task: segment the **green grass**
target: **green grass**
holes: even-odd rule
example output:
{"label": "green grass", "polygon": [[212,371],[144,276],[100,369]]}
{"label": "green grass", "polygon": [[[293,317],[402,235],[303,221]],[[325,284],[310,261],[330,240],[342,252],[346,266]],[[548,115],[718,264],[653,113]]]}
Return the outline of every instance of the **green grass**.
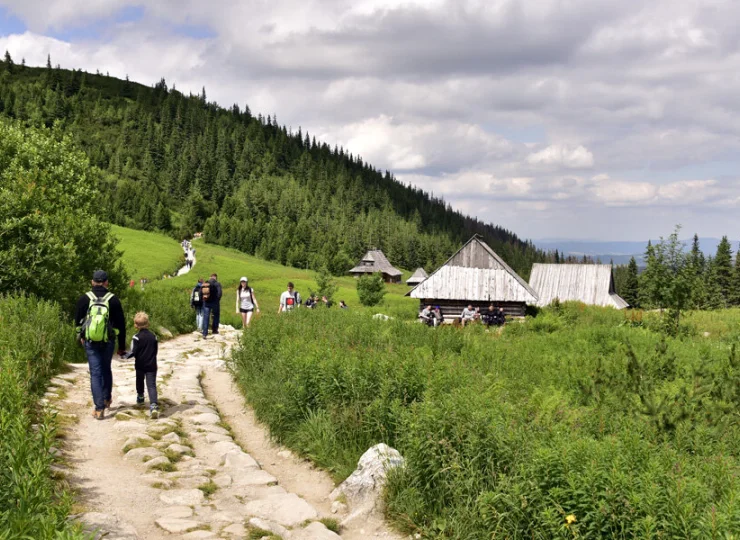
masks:
{"label": "green grass", "polygon": [[131,229],[112,225],[112,234],[119,239],[119,248],[123,253],[123,260],[125,268],[138,287],[140,278],[148,278],[151,282],[160,278],[165,274],[174,274],[184,263],[183,250],[177,241],[165,235],[156,233]]}
{"label": "green grass", "polygon": [[399,449],[407,466],[391,475],[386,496],[389,517],[406,532],[434,538],[732,538],[740,528],[740,352],[732,354],[739,335],[734,331],[740,310],[690,314],[681,338],[666,338],[658,332],[657,314],[645,314],[640,324],[632,324],[632,313],[565,303],[558,309],[545,309],[535,318],[507,325],[502,332],[486,332],[483,326],[430,328],[402,321],[378,322],[363,313],[298,313],[291,317],[266,316],[245,333],[234,358],[239,385],[258,416],[277,440],[332,472],[338,481],[348,475],[365,449],[382,441]]}

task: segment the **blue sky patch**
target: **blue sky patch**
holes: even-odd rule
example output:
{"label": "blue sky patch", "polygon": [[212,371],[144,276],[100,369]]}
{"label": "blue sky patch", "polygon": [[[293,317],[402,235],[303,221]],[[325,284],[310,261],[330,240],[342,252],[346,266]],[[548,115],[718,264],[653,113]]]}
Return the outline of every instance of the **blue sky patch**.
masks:
{"label": "blue sky patch", "polygon": [[27,28],[25,24],[6,7],[0,6],[0,35],[5,36],[13,34],[21,34],[25,32]]}

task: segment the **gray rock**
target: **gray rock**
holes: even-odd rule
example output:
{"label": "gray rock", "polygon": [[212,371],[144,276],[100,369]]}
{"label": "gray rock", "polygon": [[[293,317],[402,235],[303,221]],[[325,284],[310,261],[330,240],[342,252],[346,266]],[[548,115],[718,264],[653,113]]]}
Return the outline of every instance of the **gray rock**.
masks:
{"label": "gray rock", "polygon": [[341,537],[328,529],[320,522],[313,522],[303,529],[295,531],[291,534],[291,540],[334,540],[341,539]]}
{"label": "gray rock", "polygon": [[148,447],[143,448],[136,448],[131,450],[125,454],[124,459],[128,461],[147,461],[159,457],[163,456],[162,452],[154,448]]}
{"label": "gray rock", "polygon": [[203,413],[193,417],[192,420],[195,424],[216,424],[220,422],[220,418],[217,414],[211,413]]}
{"label": "gray rock", "polygon": [[166,442],[179,444],[181,441],[180,437],[175,433],[171,432],[161,438],[161,441]]}
{"label": "gray rock", "polygon": [[174,506],[161,509],[158,513],[158,518],[181,519],[187,519],[193,516],[193,509],[188,506]]}
{"label": "gray rock", "polygon": [[181,488],[188,489],[198,488],[200,486],[209,483],[210,478],[203,476],[189,476],[187,477],[183,477],[178,480],[178,484]]}
{"label": "gray rock", "polygon": [[153,469],[162,466],[167,465],[171,462],[165,457],[160,455],[160,457],[156,457],[150,460],[145,463],[147,469]]}
{"label": "gray rock", "polygon": [[214,476],[212,480],[219,488],[224,488],[228,487],[232,484],[233,480],[229,474],[222,473]]}
{"label": "gray rock", "polygon": [[374,507],[387,478],[387,470],[404,465],[403,458],[398,451],[382,443],[372,447],[363,454],[359,460],[356,470],[331,493],[330,498],[335,499],[343,493],[354,507],[369,504]]}
{"label": "gray rock", "polygon": [[277,523],[273,522],[269,520],[258,518],[250,518],[249,523],[252,527],[264,530],[269,531],[275,535],[280,536],[284,538],[288,537],[290,533],[286,528]]}
{"label": "gray rock", "polygon": [[190,506],[200,504],[204,501],[205,497],[202,491],[198,489],[175,489],[160,493],[160,500],[164,503],[169,505],[186,506]]}
{"label": "gray rock", "polygon": [[184,533],[184,532],[194,528],[200,526],[200,523],[196,521],[188,519],[172,518],[165,518],[167,517],[155,520],[155,524],[162,529],[172,534]]}
{"label": "gray rock", "polygon": [[181,537],[184,540],[204,540],[214,538],[217,536],[214,532],[203,530],[198,531],[194,531],[186,534]]}
{"label": "gray rock", "polygon": [[242,523],[244,520],[244,516],[238,512],[228,511],[222,511],[217,513],[212,516],[212,521],[216,522],[237,523]]}
{"label": "gray rock", "polygon": [[141,444],[143,442],[149,442],[153,441],[152,437],[151,437],[145,433],[137,433],[128,437],[122,448],[122,451],[125,451],[125,449],[134,447]]}
{"label": "gray rock", "polygon": [[138,540],[138,536],[135,528],[129,524],[121,521],[113,515],[95,512],[89,512],[79,516],[79,521],[84,524],[84,529],[89,532],[97,531],[100,535],[95,537],[115,538],[119,540]]}
{"label": "gray rock", "polygon": [[293,453],[289,450],[282,450],[277,453],[278,457],[280,457],[284,459],[291,459],[295,457]]}
{"label": "gray rock", "polygon": [[271,496],[264,499],[252,501],[246,504],[245,509],[248,514],[265,519],[274,521],[286,527],[294,527],[308,520],[316,519],[318,515],[317,511],[309,504],[304,500],[292,493],[275,495]]}
{"label": "gray rock", "polygon": [[230,435],[225,435],[214,433],[206,433],[206,440],[208,443],[229,442],[234,442]]}
{"label": "gray rock", "polygon": [[193,451],[190,447],[175,443],[168,446],[167,450],[174,452],[178,454],[183,454],[188,453]]}
{"label": "gray rock", "polygon": [[338,501],[333,501],[332,505],[331,506],[331,511],[334,515],[338,513],[342,514],[346,513],[348,509],[347,505]]}
{"label": "gray rock", "polygon": [[272,475],[261,469],[255,469],[251,468],[232,472],[232,477],[234,486],[254,486],[263,485],[268,486],[277,484],[277,479]]}
{"label": "gray rock", "polygon": [[259,464],[248,454],[244,453],[240,449],[226,453],[222,458],[222,464],[224,468],[238,470],[250,467],[258,468]]}
{"label": "gray rock", "polygon": [[230,452],[236,451],[241,453],[241,448],[237,444],[232,441],[221,441],[213,444],[213,453],[221,457]]}
{"label": "gray rock", "polygon": [[199,426],[198,429],[203,431],[207,433],[213,433],[225,435],[229,434],[228,430],[219,426],[213,425],[204,424]]}
{"label": "gray rock", "polygon": [[242,538],[246,537],[247,532],[244,526],[240,523],[234,523],[222,529],[221,533],[232,537]]}
{"label": "gray rock", "polygon": [[172,339],[173,335],[171,331],[170,332],[167,328],[160,326],[159,325],[158,331],[160,336],[167,339]]}

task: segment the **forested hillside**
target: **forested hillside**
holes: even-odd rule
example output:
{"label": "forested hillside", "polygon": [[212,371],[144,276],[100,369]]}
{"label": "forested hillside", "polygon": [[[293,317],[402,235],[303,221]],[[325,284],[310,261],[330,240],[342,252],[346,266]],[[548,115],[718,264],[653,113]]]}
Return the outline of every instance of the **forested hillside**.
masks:
{"label": "forested hillside", "polygon": [[462,215],[438,198],[396,181],[389,172],[381,172],[358,157],[318,141],[308,133],[280,126],[275,116],[253,115],[247,106],[235,105],[228,110],[207,101],[205,88],[200,96],[185,96],[162,80],[152,88],[103,75],[56,68],[31,68],[14,63],[8,55],[0,65],[0,113],[32,125],[44,125],[70,135],[102,172],[101,207],[115,224],[141,229],[170,231],[175,236],[204,230],[208,240],[295,267],[328,267],[337,274],[347,270],[363,251],[373,246],[384,250],[394,264],[407,269],[422,265],[429,269],[443,261],[473,233],[479,233],[516,270],[527,276],[532,263],[551,257],[506,230]]}

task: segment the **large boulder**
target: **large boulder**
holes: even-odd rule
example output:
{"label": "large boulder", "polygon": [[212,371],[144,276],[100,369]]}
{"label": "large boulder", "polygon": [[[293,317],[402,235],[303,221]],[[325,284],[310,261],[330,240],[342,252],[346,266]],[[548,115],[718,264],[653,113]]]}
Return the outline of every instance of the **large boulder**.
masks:
{"label": "large boulder", "polygon": [[381,443],[372,447],[363,454],[359,460],[356,470],[331,493],[331,498],[336,499],[343,494],[350,506],[351,514],[343,521],[345,523],[374,512],[378,507],[378,503],[382,489],[386,482],[388,470],[404,465],[404,460],[399,452],[385,444]]}

